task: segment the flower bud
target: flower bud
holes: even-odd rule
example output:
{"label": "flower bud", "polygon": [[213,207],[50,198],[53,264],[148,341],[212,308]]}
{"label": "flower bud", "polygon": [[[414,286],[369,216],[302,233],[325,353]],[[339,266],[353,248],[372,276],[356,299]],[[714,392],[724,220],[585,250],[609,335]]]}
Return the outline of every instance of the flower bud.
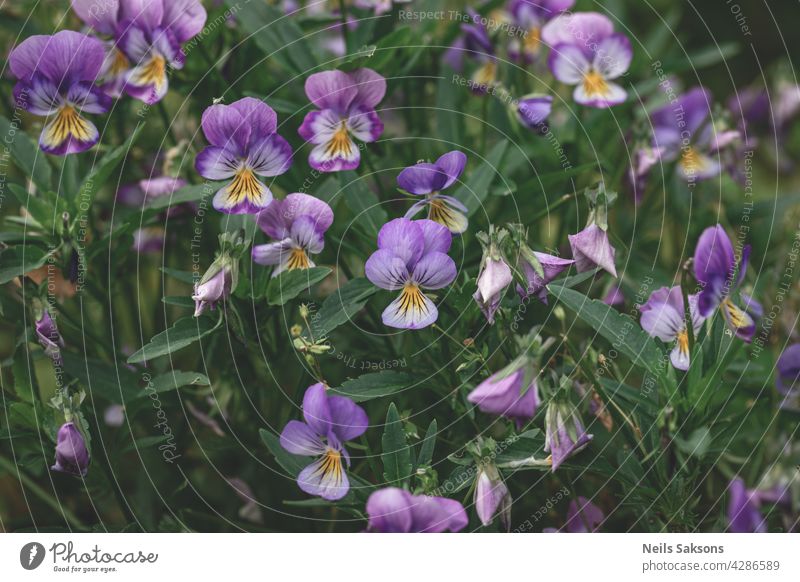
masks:
{"label": "flower bud", "polygon": [[552,459],[552,471],[555,472],[560,465],[568,458],[585,448],[594,436],[587,434],[583,426],[578,412],[568,399],[558,396],[549,402],[545,422],[545,452],[550,452]]}
{"label": "flower bud", "polygon": [[510,513],[512,501],[511,495],[495,465],[491,463],[479,465],[474,496],[474,502],[477,514],[483,525],[487,526],[491,524],[495,515],[499,514],[503,524],[507,529],[510,524]]}
{"label": "flower bud", "polygon": [[74,422],[66,422],[59,430],[57,436],[57,442],[55,452],[55,464],[50,468],[53,470],[83,477],[87,474],[90,461],[90,456],[83,437]]}

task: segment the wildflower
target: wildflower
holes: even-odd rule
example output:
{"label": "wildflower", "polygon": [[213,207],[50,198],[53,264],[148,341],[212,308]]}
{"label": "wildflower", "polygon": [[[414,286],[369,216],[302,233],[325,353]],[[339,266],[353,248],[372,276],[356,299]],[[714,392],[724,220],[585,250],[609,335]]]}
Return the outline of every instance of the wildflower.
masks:
{"label": "wildflower", "polygon": [[604,514],[601,509],[584,497],[580,496],[575,500],[570,501],[568,508],[567,519],[564,529],[570,533],[586,533],[596,531],[597,527],[602,524],[605,518]]}
{"label": "wildflower", "polygon": [[350,458],[343,442],[356,438],[365,432],[369,423],[367,416],[364,410],[348,398],[341,396],[328,396],[324,384],[318,383],[308,387],[303,400],[303,413],[305,422],[293,420],[286,425],[280,437],[281,446],[287,451],[296,455],[315,456],[316,460],[302,470],[297,477],[298,486],[305,492],[331,501],[340,499],[346,495],[349,489],[349,483],[344,465],[350,466]]}
{"label": "wildflower", "polygon": [[472,9],[467,8],[471,22],[466,22],[461,24],[462,35],[458,37],[445,54],[445,60],[451,68],[457,71],[462,71],[465,56],[476,63],[477,67],[473,73],[469,82],[469,86],[474,93],[486,93],[495,85],[497,74],[497,60],[487,27],[481,22],[481,16]]}
{"label": "wildflower", "polygon": [[545,24],[560,14],[572,8],[575,0],[511,0],[507,8],[512,18],[513,24],[525,33],[521,41],[514,35],[508,49],[510,58],[527,63],[535,61],[539,56],[542,49],[542,29]]}
{"label": "wildflower", "polygon": [[454,262],[447,254],[452,241],[452,235],[444,226],[430,220],[420,220],[412,221],[405,218],[397,218],[382,226],[378,236],[378,250],[371,255],[365,266],[366,277],[376,286],[391,291],[402,290],[400,295],[383,311],[382,320],[386,326],[405,329],[419,329],[433,324],[439,315],[435,304],[421,289],[440,289],[452,283],[456,276],[456,267]]}
{"label": "wildflower", "polygon": [[477,280],[477,291],[473,296],[490,324],[494,323],[494,316],[499,306],[506,289],[513,281],[511,269],[500,254],[494,254],[491,250],[485,255],[480,274]]}
{"label": "wildflower", "polygon": [[540,403],[537,382],[537,372],[533,360],[526,356],[521,356],[479,384],[468,396],[468,401],[479,406],[480,410],[486,413],[506,417],[515,421],[518,428],[533,417]]}
{"label": "wildflower", "polygon": [[100,139],[99,130],[82,114],[103,114],[110,109],[112,99],[94,84],[104,60],[104,49],[102,43],[98,40],[73,31],[61,31],[52,36],[37,35],[28,38],[15,48],[8,57],[11,71],[18,81],[14,88],[14,95],[16,103],[34,115],[48,117],[39,138],[39,145],[43,152],[55,155],[65,155],[83,152],[94,146]]}
{"label": "wildflower", "polygon": [[525,287],[517,283],[516,289],[521,299],[525,299],[530,296],[535,296],[547,306],[547,285],[551,282],[563,271],[576,262],[574,260],[566,259],[540,252],[530,251],[541,268],[542,274],[538,273],[535,263],[526,257],[527,253],[521,253],[518,268],[526,279]]}
{"label": "wildflower", "polygon": [[47,355],[57,364],[60,360],[60,349],[64,347],[64,342],[58,330],[56,323],[52,318],[48,310],[44,309],[36,322],[35,327],[38,340]]}
{"label": "wildflower", "polygon": [[277,115],[269,106],[257,99],[246,97],[229,105],[215,104],[205,110],[202,117],[202,129],[210,144],[196,157],[195,166],[200,175],[211,180],[231,180],[219,190],[213,200],[213,208],[228,214],[256,213],[267,207],[273,199],[271,191],[257,177],[273,177],[283,174],[289,169],[292,159],[291,147],[286,140],[276,133]]}
{"label": "wildflower", "polygon": [[439,533],[447,531],[457,532],[466,527],[468,520],[465,510],[458,501],[445,498],[426,495],[414,495],[400,488],[389,487],[373,492],[367,500],[366,509],[369,519],[368,531],[386,533]]}
{"label": "wildflower", "polygon": [[170,68],[182,69],[185,58],[181,45],[200,33],[205,24],[207,13],[199,0],[112,0],[101,2],[94,0],[73,0],[72,6],[80,18],[99,33],[113,36],[116,43],[110,44],[104,70],[106,78],[113,86],[119,84],[121,79],[124,90],[131,96],[148,104],[153,104],[161,100],[168,91],[168,73]]}
{"label": "wildflower", "polygon": [[584,272],[599,267],[605,270],[613,276],[617,276],[615,265],[615,249],[610,243],[607,232],[595,224],[591,224],[575,235],[567,235],[578,272]]}
{"label": "wildflower", "polygon": [[737,533],[763,533],[767,531],[766,521],[761,512],[762,503],[771,503],[785,505],[790,504],[790,495],[787,486],[777,485],[768,490],[752,489],[747,489],[743,480],[739,477],[735,477],[730,483],[728,489],[730,497],[727,512],[730,532]]}
{"label": "wildflower", "polygon": [[542,28],[542,38],[551,48],[548,64],[552,73],[559,81],[576,86],[573,95],[576,102],[592,107],[603,108],[623,103],[627,95],[625,89],[611,81],[623,75],[629,68],[633,54],[630,40],[623,34],[615,33],[612,21],[602,14],[591,12],[561,14]]}
{"label": "wildflower", "polygon": [[552,110],[552,104],[553,100],[552,96],[546,95],[531,95],[520,99],[516,106],[517,116],[521,123],[526,127],[537,132],[542,132],[546,130],[546,122]]}
{"label": "wildflower", "polygon": [[331,226],[334,217],[333,212],[328,204],[307,194],[294,193],[289,195],[283,200],[276,200],[265,210],[259,213],[257,220],[258,226],[277,242],[253,246],[252,252],[253,260],[260,265],[275,265],[272,276],[274,277],[286,270],[307,269],[315,266],[309,255],[320,253],[324,247],[324,233]]}
{"label": "wildflower", "polygon": [[651,122],[653,129],[652,152],[658,152],[660,161],[669,162],[677,159],[679,172],[687,181],[704,180],[719,175],[721,168],[719,157],[719,151],[740,137],[738,131],[726,131],[722,128],[716,128],[712,122],[711,105],[713,98],[709,91],[701,87],[695,87],[652,113]]}
{"label": "wildflower", "polygon": [[467,160],[466,155],[459,151],[451,151],[438,158],[435,163],[428,163],[424,162],[408,167],[401,171],[397,178],[397,183],[399,187],[413,195],[425,196],[425,198],[414,204],[404,217],[410,219],[426,206],[428,210],[428,218],[445,226],[454,234],[462,233],[467,230],[468,220],[466,215],[467,209],[457,198],[439,193],[455,183],[463,171]]}
{"label": "wildflower", "polygon": [[781,354],[776,365],[777,370],[776,381],[776,386],[780,394],[784,397],[781,403],[781,408],[796,409],[800,409],[800,344],[793,344],[785,349]]}
{"label": "wildflower", "polygon": [[510,493],[495,465],[491,462],[480,464],[475,486],[474,501],[476,512],[483,525],[487,526],[491,524],[496,514],[500,515],[501,522],[507,529],[510,524],[510,515],[512,500]]}
{"label": "wildflower", "polygon": [[57,441],[55,451],[55,462],[51,469],[55,471],[66,473],[78,476],[85,477],[88,472],[88,468],[90,463],[90,456],[84,439],[74,422],[69,421],[63,424],[59,429],[57,435]]}
{"label": "wildflower", "polygon": [[309,156],[309,163],[314,169],[324,172],[334,172],[358,168],[360,161],[360,150],[352,138],[368,143],[373,142],[382,134],[384,127],[375,110],[386,93],[386,82],[383,76],[368,68],[361,68],[348,73],[336,70],[312,74],[305,83],[306,94],[317,109],[310,111],[305,117],[298,131],[303,139],[315,145]]}
{"label": "wildflower", "polygon": [[545,421],[545,452],[550,452],[552,459],[552,469],[554,473],[564,461],[586,447],[592,439],[594,435],[587,434],[583,426],[578,412],[568,399],[561,397],[555,397],[548,405]]}
{"label": "wildflower", "polygon": [[239,258],[247,246],[241,234],[223,233],[220,237],[220,249],[214,261],[195,287],[192,297],[196,305],[194,316],[200,316],[207,308],[213,310],[219,302],[226,300],[238,283]]}
{"label": "wildflower", "polygon": [[[690,365],[689,338],[685,317],[683,294],[679,285],[671,288],[663,287],[653,292],[646,303],[640,306],[642,328],[652,337],[656,337],[665,342],[676,342],[670,354],[670,361],[675,368],[681,370],[688,370]],[[688,297],[694,335],[698,332],[704,320],[698,310],[698,296],[694,294]]]}
{"label": "wildflower", "polygon": [[697,303],[700,316],[709,317],[715,309],[720,308],[730,329],[741,339],[747,342],[751,341],[755,332],[755,322],[747,312],[734,305],[730,298],[731,292],[740,285],[745,275],[750,252],[750,245],[743,246],[740,261],[736,261],[731,241],[723,228],[718,224],[703,231],[697,243],[694,259],[694,271],[696,279],[704,287],[699,294]]}

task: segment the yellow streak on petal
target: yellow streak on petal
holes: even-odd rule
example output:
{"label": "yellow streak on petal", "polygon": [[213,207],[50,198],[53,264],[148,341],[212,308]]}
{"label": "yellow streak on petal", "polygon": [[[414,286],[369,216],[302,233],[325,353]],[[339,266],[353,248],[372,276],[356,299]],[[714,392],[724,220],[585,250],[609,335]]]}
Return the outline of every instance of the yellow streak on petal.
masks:
{"label": "yellow streak on petal", "polygon": [[430,201],[428,208],[428,218],[431,220],[443,225],[452,231],[457,231],[459,228],[456,211],[451,208],[442,199],[434,199]]}
{"label": "yellow streak on petal", "polygon": [[688,356],[689,352],[689,339],[687,330],[683,328],[678,334],[676,339],[678,344],[679,350],[682,355]]}
{"label": "yellow streak on petal", "polygon": [[692,173],[705,170],[708,165],[706,159],[700,154],[696,148],[692,147],[688,147],[683,149],[679,163],[684,172],[688,173]]}
{"label": "yellow streak on petal", "polygon": [[315,473],[315,475],[322,474],[327,479],[332,473],[333,475],[337,486],[341,484],[343,471],[342,469],[341,452],[328,448],[324,455],[323,459]]}
{"label": "yellow streak on petal", "polygon": [[58,109],[54,118],[47,124],[44,134],[44,138],[45,144],[49,147],[55,147],[63,143],[71,136],[75,139],[84,142],[89,141],[94,137],[90,123],[83,118],[79,114],[72,105],[64,105]]}
{"label": "yellow streak on petal", "polygon": [[733,304],[729,298],[725,298],[722,302],[722,306],[729,318],[729,320],[733,326],[737,328],[746,327],[748,323],[747,319],[743,312],[738,307]]}
{"label": "yellow streak on petal", "polygon": [[415,283],[406,283],[402,291],[399,304],[399,310],[403,316],[407,316],[409,312],[414,312],[427,313],[428,309],[425,300],[424,294]]}
{"label": "yellow streak on petal", "polygon": [[479,86],[491,86],[495,83],[497,64],[493,61],[488,61],[476,71],[473,77],[473,82]]}
{"label": "yellow streak on petal", "polygon": [[290,252],[289,258],[287,262],[286,270],[293,270],[297,269],[304,270],[309,268],[310,264],[309,259],[304,249],[300,248],[293,248]]}
{"label": "yellow streak on petal", "polygon": [[233,180],[227,188],[228,200],[228,205],[233,206],[241,202],[245,199],[258,203],[260,200],[263,187],[250,168],[244,167],[237,172]]}
{"label": "yellow streak on petal", "polygon": [[140,86],[149,85],[154,85],[157,91],[160,91],[167,82],[166,73],[166,59],[160,55],[153,55],[147,63],[138,68],[135,80],[135,84]]}
{"label": "yellow streak on petal", "polygon": [[587,96],[592,97],[604,97],[608,95],[609,89],[607,82],[600,73],[592,69],[584,75],[583,84],[583,89]]}
{"label": "yellow streak on petal", "polygon": [[121,51],[117,49],[113,49],[114,53],[113,59],[109,71],[110,76],[114,77],[126,71],[130,68],[130,63],[126,56]]}
{"label": "yellow streak on petal", "polygon": [[348,158],[351,156],[353,145],[354,145],[349,135],[345,120],[342,120],[339,127],[334,134],[328,143],[325,152],[326,156],[333,157],[343,157]]}
{"label": "yellow streak on petal", "polygon": [[528,29],[524,42],[524,47],[526,52],[530,54],[538,54],[541,43],[541,28],[536,26]]}

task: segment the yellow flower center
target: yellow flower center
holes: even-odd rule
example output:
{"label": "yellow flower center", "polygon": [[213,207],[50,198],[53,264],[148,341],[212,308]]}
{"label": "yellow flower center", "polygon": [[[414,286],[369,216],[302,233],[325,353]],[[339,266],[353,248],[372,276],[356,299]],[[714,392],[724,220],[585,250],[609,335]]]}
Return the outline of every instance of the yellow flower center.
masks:
{"label": "yellow flower center", "polygon": [[693,173],[705,169],[707,165],[706,161],[696,148],[689,146],[682,151],[681,158],[679,163],[686,173]]}
{"label": "yellow flower center", "polygon": [[351,156],[353,144],[349,136],[349,134],[345,120],[342,120],[339,127],[334,134],[328,144],[325,152],[328,156],[335,157],[344,156],[342,157],[347,157]]}
{"label": "yellow flower center", "polygon": [[122,51],[114,49],[114,55],[112,63],[109,71],[111,76],[116,76],[129,69],[130,65],[129,61]]}
{"label": "yellow flower center", "polygon": [[154,55],[146,64],[142,66],[137,76],[138,84],[145,85],[152,84],[160,89],[166,81],[166,59],[160,55]]}
{"label": "yellow flower center", "polygon": [[341,483],[343,471],[342,467],[341,452],[328,448],[324,455],[322,462],[316,472],[318,474],[320,473],[326,476],[333,474],[335,477],[337,484]]}
{"label": "yellow flower center", "polygon": [[538,53],[541,41],[541,31],[540,27],[531,27],[528,31],[524,41],[524,45],[525,49],[528,53],[534,54]]}
{"label": "yellow flower center", "polygon": [[442,199],[432,199],[428,207],[428,218],[447,227],[450,229],[457,225],[455,213]]}
{"label": "yellow flower center", "polygon": [[291,270],[302,269],[300,270],[308,269],[310,265],[309,259],[304,249],[300,248],[293,248],[290,252],[289,258],[287,262],[287,270]]}
{"label": "yellow flower center", "polygon": [[415,311],[427,313],[428,310],[424,299],[424,295],[417,284],[409,282],[404,285],[400,298],[399,309],[401,313],[405,316],[411,311]]}
{"label": "yellow flower center", "polygon": [[80,141],[88,141],[92,139],[93,134],[91,126],[88,121],[82,118],[72,105],[67,104],[62,106],[58,109],[54,118],[47,126],[45,133],[45,141],[46,145],[53,147],[61,144],[71,136]]}
{"label": "yellow flower center", "polygon": [[496,75],[496,63],[493,61],[488,61],[477,70],[473,78],[474,83],[480,86],[488,86],[493,85]]}
{"label": "yellow flower center", "polygon": [[583,89],[587,96],[591,97],[608,95],[608,85],[606,81],[599,72],[598,72],[593,69],[584,75],[583,84]]}
{"label": "yellow flower center", "polygon": [[724,309],[732,325],[737,328],[746,327],[749,323],[743,311],[733,304],[729,298],[725,298],[721,304],[721,308]]}
{"label": "yellow flower center", "polygon": [[230,204],[236,204],[247,198],[251,200],[256,201],[260,199],[263,186],[258,180],[252,170],[248,167],[244,167],[236,173],[233,180],[227,189]]}
{"label": "yellow flower center", "polygon": [[676,337],[680,353],[684,355],[688,355],[689,351],[689,341],[688,332],[685,328],[678,333],[677,338]]}

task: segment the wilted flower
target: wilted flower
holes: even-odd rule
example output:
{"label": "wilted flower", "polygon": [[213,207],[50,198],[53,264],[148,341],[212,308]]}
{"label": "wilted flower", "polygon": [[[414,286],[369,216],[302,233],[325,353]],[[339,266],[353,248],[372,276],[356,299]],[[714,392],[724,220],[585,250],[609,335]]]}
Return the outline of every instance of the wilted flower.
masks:
{"label": "wilted flower", "polygon": [[440,193],[457,181],[465,167],[467,159],[466,155],[459,151],[451,151],[441,156],[433,164],[424,162],[408,167],[401,171],[397,178],[397,183],[399,187],[411,194],[425,196],[425,198],[414,204],[404,216],[411,219],[421,210],[427,206],[428,218],[445,226],[452,232],[456,234],[463,233],[468,228],[467,207],[457,199]]}
{"label": "wilted flower", "polygon": [[576,262],[574,260],[566,259],[540,252],[531,251],[542,270],[542,276],[537,272],[536,265],[525,258],[525,253],[521,253],[518,268],[524,276],[527,282],[525,286],[517,284],[517,292],[522,300],[534,294],[543,304],[547,305],[547,285],[551,282],[563,271]]}
{"label": "wilted flower", "polygon": [[315,145],[309,156],[309,163],[314,169],[324,172],[334,172],[358,168],[360,161],[360,150],[352,138],[368,143],[373,142],[382,134],[384,127],[375,109],[386,93],[386,82],[384,77],[369,68],[362,68],[349,72],[335,70],[312,74],[305,82],[305,93],[317,109],[307,113],[298,131],[303,139]]}
{"label": "wilted flower", "polygon": [[309,255],[320,253],[324,247],[324,233],[331,226],[334,217],[333,212],[328,204],[312,196],[301,193],[292,193],[283,200],[276,200],[265,210],[259,213],[257,220],[258,226],[277,242],[253,246],[252,252],[253,260],[260,265],[275,265],[272,275],[274,277],[286,270],[307,269],[315,266]]}
{"label": "wilted flower", "polygon": [[60,361],[60,349],[64,347],[64,342],[58,330],[56,323],[52,318],[48,310],[44,309],[35,326],[38,340],[47,355],[55,362]]}
{"label": "wilted flower", "polygon": [[213,207],[222,212],[231,214],[256,213],[267,207],[273,199],[272,191],[256,177],[275,177],[288,171],[292,161],[292,149],[288,142],[277,133],[277,115],[268,105],[257,99],[247,97],[228,105],[212,105],[204,111],[202,118],[202,130],[211,146],[206,147],[196,158],[195,166],[200,175],[210,180],[231,180],[214,195]]}
{"label": "wilted flower", "polygon": [[533,417],[540,403],[537,382],[537,373],[533,360],[526,356],[521,356],[508,365],[479,384],[468,396],[468,401],[479,406],[480,410],[486,413],[506,417],[515,421],[518,428]]}
{"label": "wilted flower", "polygon": [[57,435],[57,442],[55,452],[55,463],[51,468],[52,470],[66,473],[78,476],[86,476],[90,462],[90,456],[83,437],[74,422],[67,422],[59,428]]}
{"label": "wilted flower", "polygon": [[318,382],[307,389],[303,401],[303,413],[305,422],[291,421],[286,425],[280,437],[280,445],[291,454],[318,457],[315,461],[306,467],[298,474],[297,481],[300,489],[307,493],[329,500],[338,500],[345,496],[349,489],[349,483],[343,462],[349,467],[350,457],[344,446],[345,442],[356,438],[365,432],[369,423],[368,418],[364,410],[348,398],[341,396],[329,396],[324,385]]}
{"label": "wilted flower", "polygon": [[519,99],[516,107],[517,116],[521,123],[526,127],[535,131],[540,132],[546,128],[546,122],[552,110],[552,104],[553,100],[552,96],[546,95],[533,95]]}
{"label": "wilted flower", "polygon": [[542,38],[551,48],[548,64],[551,71],[558,81],[571,85],[576,85],[573,95],[576,102],[589,106],[603,108],[623,103],[626,98],[626,90],[611,80],[621,77],[629,68],[633,54],[629,39],[623,34],[615,33],[612,21],[602,14],[591,12],[561,14],[542,28]]}
{"label": "wilted flower", "polygon": [[80,18],[99,33],[112,36],[116,39],[116,45],[111,45],[104,69],[107,78],[114,86],[118,81],[118,77],[124,77],[124,89],[129,95],[148,104],[152,104],[162,99],[168,90],[168,68],[182,69],[185,57],[181,45],[195,36],[203,29],[207,16],[205,9],[199,0],[100,0],[73,0],[71,5]]}
{"label": "wilted flower", "polygon": [[585,448],[594,436],[587,434],[583,426],[578,412],[568,399],[561,397],[557,397],[549,402],[545,422],[545,452],[551,453],[552,461],[552,469],[554,473],[565,460]]}
{"label": "wilted flower", "polygon": [[508,50],[510,58],[529,63],[538,58],[542,48],[541,38],[543,26],[549,21],[573,6],[575,0],[511,0],[507,9],[511,16],[514,24],[524,31],[524,35],[521,41],[515,36],[510,43]]}
{"label": "wilted flower", "polygon": [[397,328],[419,329],[434,323],[439,315],[435,304],[421,289],[440,289],[452,283],[456,276],[455,262],[446,254],[451,246],[452,236],[446,227],[430,220],[411,221],[405,218],[397,218],[382,226],[378,236],[378,250],[371,255],[365,266],[366,277],[376,286],[391,291],[402,290],[401,294],[383,311],[382,318],[384,325]]}
{"label": "wilted flower", "polygon": [[495,465],[491,463],[481,463],[476,479],[474,502],[477,514],[483,525],[487,526],[491,524],[495,515],[499,513],[501,521],[507,529],[510,525],[510,515],[512,500],[510,493]]}
{"label": "wilted flower", "polygon": [[592,503],[585,497],[580,496],[575,500],[570,501],[568,508],[567,519],[564,529],[570,533],[586,533],[596,531],[597,527],[602,524],[605,518],[604,514],[601,509]]}
{"label": "wilted flower", "polygon": [[575,235],[567,235],[578,272],[584,272],[599,267],[605,270],[613,276],[617,276],[615,265],[615,250],[609,240],[607,232],[594,223]]}
{"label": "wilted flower", "polygon": [[55,155],[63,155],[79,153],[91,148],[99,141],[100,135],[96,126],[82,115],[107,113],[111,105],[111,98],[95,85],[104,59],[104,46],[99,40],[73,31],[61,31],[52,36],[37,35],[27,38],[12,51],[8,58],[11,71],[18,81],[14,88],[14,95],[16,103],[34,115],[48,117],[39,138],[39,146],[44,152]]}
{"label": "wilted flower", "polygon": [[723,228],[718,224],[703,231],[697,243],[694,259],[694,273],[697,280],[704,287],[699,294],[697,303],[700,316],[709,317],[716,308],[720,307],[728,325],[737,336],[747,342],[751,341],[755,332],[755,322],[747,312],[734,305],[730,298],[731,292],[740,285],[745,275],[751,247],[747,244],[743,247],[740,259],[737,263],[731,241]]}
{"label": "wilted flower", "polygon": [[514,281],[510,268],[494,245],[490,244],[489,248],[485,254],[480,273],[477,280],[477,290],[473,297],[490,324],[494,323],[494,315],[498,308],[506,289]]}
{"label": "wilted flower", "polygon": [[[680,370],[688,370],[690,365],[689,338],[685,317],[683,294],[679,285],[671,288],[663,287],[653,292],[646,303],[640,306],[642,328],[651,336],[668,343],[676,342],[670,354],[670,359],[674,367]],[[688,297],[689,308],[691,313],[693,332],[697,333],[701,327],[704,319],[699,313],[697,308],[698,296],[694,294]]]}
{"label": "wilted flower", "polygon": [[366,502],[366,510],[369,517],[368,531],[383,533],[439,533],[447,531],[457,532],[466,527],[468,520],[465,510],[458,501],[445,498],[426,495],[414,495],[400,488],[388,487],[373,492]]}

